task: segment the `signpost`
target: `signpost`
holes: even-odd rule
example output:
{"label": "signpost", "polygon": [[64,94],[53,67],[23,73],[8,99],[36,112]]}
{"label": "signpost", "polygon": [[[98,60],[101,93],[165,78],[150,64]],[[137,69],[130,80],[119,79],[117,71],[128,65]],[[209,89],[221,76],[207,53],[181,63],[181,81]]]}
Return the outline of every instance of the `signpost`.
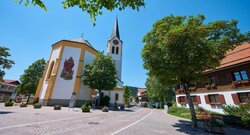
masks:
{"label": "signpost", "polygon": [[76,92],[72,92],[71,101],[70,99],[69,106],[69,110],[72,108],[74,111],[74,107],[76,99]]}

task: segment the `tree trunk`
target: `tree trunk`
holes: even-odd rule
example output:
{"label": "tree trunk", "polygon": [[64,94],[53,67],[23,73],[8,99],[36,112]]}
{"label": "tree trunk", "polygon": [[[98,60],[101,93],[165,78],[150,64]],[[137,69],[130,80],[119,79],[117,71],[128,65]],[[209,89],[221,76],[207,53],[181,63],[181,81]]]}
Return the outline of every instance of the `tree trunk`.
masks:
{"label": "tree trunk", "polygon": [[190,92],[187,90],[190,90],[186,87],[184,87],[184,89],[188,102],[188,104],[189,106],[192,119],[192,127],[196,128],[197,126],[197,122],[196,115],[194,107],[194,105],[191,99]]}
{"label": "tree trunk", "polygon": [[28,98],[26,102],[27,105],[29,103],[30,95],[31,94],[28,94]]}

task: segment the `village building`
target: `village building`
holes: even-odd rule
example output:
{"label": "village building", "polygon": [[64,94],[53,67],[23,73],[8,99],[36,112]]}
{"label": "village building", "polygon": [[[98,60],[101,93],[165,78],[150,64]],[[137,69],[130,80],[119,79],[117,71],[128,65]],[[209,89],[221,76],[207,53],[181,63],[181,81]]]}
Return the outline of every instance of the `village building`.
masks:
{"label": "village building", "polygon": [[20,84],[18,80],[2,80],[4,81],[0,82],[0,102],[4,102],[11,99],[15,99],[16,95],[17,95],[16,88],[19,84]]}
{"label": "village building", "polygon": [[[220,66],[215,69],[206,71],[202,74],[209,80],[206,83],[202,82],[198,83],[195,87],[191,88],[192,92],[191,93],[191,97],[196,108],[199,106],[207,110],[214,111],[214,112],[223,113],[222,105],[237,105],[244,104],[250,101],[250,80],[249,82],[250,74],[250,43],[245,42],[234,49],[228,52],[227,53],[225,58],[220,62]],[[176,93],[176,99],[178,107],[188,107],[187,100],[186,96],[182,92],[179,88]]]}
{"label": "village building", "polygon": [[[84,73],[85,68],[87,64],[92,64],[94,59],[99,52],[86,40],[82,37],[69,40],[62,40],[52,45],[52,50],[48,61],[45,68],[43,75],[40,80],[36,91],[35,98],[38,98],[42,105],[53,105],[58,104],[68,106],[73,92],[76,94],[76,99],[75,106],[80,106],[86,101],[93,102],[96,92],[88,86],[83,84],[81,78]],[[118,19],[116,18],[111,36],[108,40],[107,45],[107,55],[111,56],[113,61],[114,61],[117,72],[117,87],[112,90],[107,91],[103,89],[101,95],[108,95],[110,98],[110,104],[113,105],[116,103],[120,105],[124,104],[123,93],[123,82],[121,81],[122,65],[122,53],[123,43],[120,37],[119,29],[118,24]]]}

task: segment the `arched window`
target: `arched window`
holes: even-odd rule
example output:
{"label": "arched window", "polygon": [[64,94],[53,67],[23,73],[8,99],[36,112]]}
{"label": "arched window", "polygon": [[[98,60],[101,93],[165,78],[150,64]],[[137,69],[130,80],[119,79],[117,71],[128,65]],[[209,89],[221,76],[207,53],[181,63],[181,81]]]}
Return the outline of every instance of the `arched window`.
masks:
{"label": "arched window", "polygon": [[117,92],[115,95],[115,101],[118,101],[119,99],[119,94]]}
{"label": "arched window", "polygon": [[52,61],[50,65],[49,69],[46,80],[50,79],[51,74],[53,69],[54,63],[54,61]]}
{"label": "arched window", "polygon": [[119,47],[116,47],[116,54],[119,54]]}
{"label": "arched window", "polygon": [[116,53],[115,52],[115,48],[116,47],[112,46],[112,54]]}

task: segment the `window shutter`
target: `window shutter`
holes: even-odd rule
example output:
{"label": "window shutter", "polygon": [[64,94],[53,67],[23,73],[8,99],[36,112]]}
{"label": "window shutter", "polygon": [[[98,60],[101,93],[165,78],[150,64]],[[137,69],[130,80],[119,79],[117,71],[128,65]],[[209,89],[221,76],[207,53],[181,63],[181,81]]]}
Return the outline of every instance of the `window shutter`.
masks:
{"label": "window shutter", "polygon": [[226,104],[226,102],[224,96],[225,95],[219,95],[221,105],[222,104]]}
{"label": "window shutter", "polygon": [[203,96],[205,97],[205,100],[206,104],[210,104],[209,98],[208,95]]}
{"label": "window shutter", "polygon": [[200,96],[196,96],[197,103],[200,104],[201,104],[201,101]]}
{"label": "window shutter", "polygon": [[177,102],[180,103],[180,97],[177,97]]}
{"label": "window shutter", "polygon": [[232,96],[232,98],[234,102],[236,105],[239,104],[240,104],[240,102],[239,98],[237,94],[231,94]]}

